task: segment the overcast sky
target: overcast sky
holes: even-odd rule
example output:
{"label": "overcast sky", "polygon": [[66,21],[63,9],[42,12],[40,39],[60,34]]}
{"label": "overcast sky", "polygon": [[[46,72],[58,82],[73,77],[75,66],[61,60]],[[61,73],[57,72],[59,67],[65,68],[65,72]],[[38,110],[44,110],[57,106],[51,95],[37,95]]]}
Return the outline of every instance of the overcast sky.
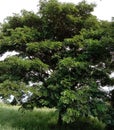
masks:
{"label": "overcast sky", "polygon": [[[10,16],[14,13],[18,13],[21,11],[19,10],[25,9],[29,11],[34,11],[36,12],[37,10],[38,0],[0,0],[0,22],[2,22],[4,18],[8,17],[6,16]],[[89,2],[93,2],[97,3],[97,6],[94,11],[94,15],[95,15],[99,18],[97,19],[106,20],[111,20],[111,16],[112,18],[114,15],[114,0],[86,0]],[[76,3],[82,0],[60,0],[58,1],[67,2],[71,2]]]}

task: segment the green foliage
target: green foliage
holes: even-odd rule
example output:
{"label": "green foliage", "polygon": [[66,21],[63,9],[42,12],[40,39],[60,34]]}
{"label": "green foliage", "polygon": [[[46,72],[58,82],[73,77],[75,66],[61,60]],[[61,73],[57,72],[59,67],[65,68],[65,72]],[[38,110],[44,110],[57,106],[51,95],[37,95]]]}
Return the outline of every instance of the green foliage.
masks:
{"label": "green foliage", "polygon": [[[24,59],[20,57],[20,58],[15,56],[14,57],[10,57],[5,60],[5,63],[3,60],[0,64],[1,71],[1,75],[3,73],[5,74],[0,76],[1,81],[4,81],[5,77],[6,78],[10,80],[18,80],[28,82],[32,80],[33,79],[34,81],[35,74],[36,72],[40,74],[41,73],[42,75],[42,73],[46,74],[46,70],[48,70],[48,65],[44,64],[40,59],[36,58],[32,60],[28,59]],[[31,76],[32,74],[32,78]],[[6,77],[7,76],[9,77]]]}
{"label": "green foliage", "polygon": [[[113,27],[113,23],[104,21],[98,21],[96,17],[91,14],[93,10],[95,5],[83,1],[76,5],[69,3],[61,3],[56,0],[48,0],[50,1],[41,0],[39,3],[39,10],[37,14],[33,12],[29,12],[23,9],[20,14],[16,14],[12,17],[8,17],[5,22],[1,25],[0,40],[0,54],[2,55],[9,50],[10,52],[14,51],[19,53],[15,56],[11,56],[3,61],[0,61],[0,88],[2,97],[10,96],[12,93],[17,99],[21,100],[22,96],[28,92],[31,92],[31,96],[29,96],[26,103],[20,102],[22,106],[27,109],[29,108],[45,106],[50,107],[54,107],[58,109],[59,115],[58,122],[75,123],[79,117],[85,118],[88,117],[96,117],[100,120],[106,122],[105,117],[109,115],[109,109],[111,109],[111,105],[109,101],[109,96],[104,92],[100,89],[104,86],[109,86],[114,84],[114,79],[109,76],[113,70],[113,63],[111,60],[111,56],[110,51],[112,51],[114,46]],[[29,82],[32,82],[32,85],[30,86]],[[109,117],[112,119],[112,116]]]}
{"label": "green foliage", "polygon": [[58,60],[59,57],[58,52],[59,51],[62,49],[62,43],[60,42],[55,42],[47,40],[45,41],[40,42],[28,43],[27,45],[27,49],[26,47],[27,54],[28,54],[34,57],[34,56],[39,58],[40,59],[45,63],[51,66],[54,66]]}
{"label": "green foliage", "polygon": [[[85,20],[90,17],[91,17],[91,14],[90,14],[93,9],[94,5],[92,4],[90,5],[85,2],[81,2],[79,5],[75,5],[70,3],[64,3],[62,4],[55,0],[51,0],[47,1],[40,1],[40,11],[39,11],[41,16],[44,23],[43,22],[44,27],[43,29],[44,31],[43,36],[44,34],[44,38],[52,39],[60,41],[62,41],[65,39],[63,38],[68,38],[73,36],[77,34],[79,34],[79,32],[84,26],[84,20]],[[48,29],[48,34],[47,32]]]}

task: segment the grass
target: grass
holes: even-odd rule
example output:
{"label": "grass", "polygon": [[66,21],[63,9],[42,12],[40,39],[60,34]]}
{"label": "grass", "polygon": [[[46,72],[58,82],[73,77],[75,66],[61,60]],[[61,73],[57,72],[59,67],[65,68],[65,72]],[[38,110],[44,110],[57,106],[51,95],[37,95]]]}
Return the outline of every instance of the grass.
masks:
{"label": "grass", "polygon": [[48,128],[50,125],[50,124],[54,126],[57,122],[57,114],[55,114],[55,110],[53,109],[41,108],[43,109],[36,109],[33,111],[26,111],[23,113],[17,109],[20,107],[15,106],[11,107],[13,106],[4,105],[0,105],[0,130],[7,130],[7,128],[13,130],[48,130]]}
{"label": "grass", "polygon": [[82,119],[78,121],[74,124],[69,125],[65,125],[60,128],[57,125],[57,121],[58,115],[55,109],[41,108],[43,109],[36,109],[33,111],[26,111],[23,113],[17,109],[20,107],[16,106],[12,106],[1,104],[0,105],[0,130],[103,130],[104,128],[104,124],[100,122],[96,119],[86,120],[88,119]]}

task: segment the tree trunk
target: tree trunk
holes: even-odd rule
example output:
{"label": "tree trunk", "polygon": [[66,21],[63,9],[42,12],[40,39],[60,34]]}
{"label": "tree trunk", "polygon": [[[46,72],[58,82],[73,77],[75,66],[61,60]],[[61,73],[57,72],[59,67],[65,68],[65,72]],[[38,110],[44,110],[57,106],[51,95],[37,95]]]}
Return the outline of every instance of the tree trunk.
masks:
{"label": "tree trunk", "polygon": [[58,119],[58,123],[57,124],[59,127],[63,125],[62,114],[62,110],[59,111]]}

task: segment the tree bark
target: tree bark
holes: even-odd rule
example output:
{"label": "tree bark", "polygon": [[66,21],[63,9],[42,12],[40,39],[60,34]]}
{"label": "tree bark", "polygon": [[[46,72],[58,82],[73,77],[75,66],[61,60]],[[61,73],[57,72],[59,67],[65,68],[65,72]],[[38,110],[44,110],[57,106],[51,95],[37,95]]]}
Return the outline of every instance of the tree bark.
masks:
{"label": "tree bark", "polygon": [[61,111],[59,111],[58,120],[58,124],[57,122],[58,126],[62,126],[63,122],[62,119],[62,115]]}

